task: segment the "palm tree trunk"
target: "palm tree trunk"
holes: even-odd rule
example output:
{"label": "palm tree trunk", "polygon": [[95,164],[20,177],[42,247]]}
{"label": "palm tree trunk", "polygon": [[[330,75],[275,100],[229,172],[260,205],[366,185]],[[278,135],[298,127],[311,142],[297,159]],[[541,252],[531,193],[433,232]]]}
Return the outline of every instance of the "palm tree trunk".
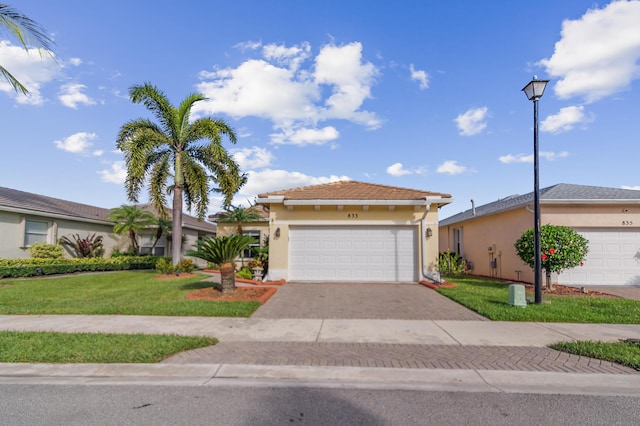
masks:
{"label": "palm tree trunk", "polygon": [[221,289],[223,293],[232,292],[235,290],[235,273],[233,263],[229,262],[230,263],[225,263],[220,265],[221,284]]}
{"label": "palm tree trunk", "polygon": [[181,256],[182,246],[182,186],[177,184],[176,183],[174,190],[173,197],[172,232],[172,261],[175,266],[180,262]]}

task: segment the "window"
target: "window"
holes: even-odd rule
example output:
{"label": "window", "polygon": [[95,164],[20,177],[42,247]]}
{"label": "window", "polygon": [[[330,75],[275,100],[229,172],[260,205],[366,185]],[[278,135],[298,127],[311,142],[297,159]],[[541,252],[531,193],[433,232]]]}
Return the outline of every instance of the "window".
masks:
{"label": "window", "polygon": [[49,226],[48,222],[29,220],[25,220],[25,228],[24,247],[30,247],[33,243],[40,242],[47,242],[48,238],[48,233]]}
{"label": "window", "polygon": [[260,247],[260,230],[248,230],[241,233],[244,235],[250,236],[254,238],[255,242],[248,247],[248,248],[243,251],[242,256],[244,258],[248,258],[253,259],[256,254],[253,249],[256,247]]}
{"label": "window", "polygon": [[[145,255],[152,254],[156,256],[165,256],[165,238],[161,238],[157,242],[155,247],[153,247],[153,243],[155,242],[155,235],[141,235],[140,238],[141,241],[139,250],[140,254]],[[154,248],[152,252],[152,247]]]}
{"label": "window", "polygon": [[462,228],[456,228],[452,230],[453,234],[453,240],[454,252],[462,256],[463,255],[462,248]]}

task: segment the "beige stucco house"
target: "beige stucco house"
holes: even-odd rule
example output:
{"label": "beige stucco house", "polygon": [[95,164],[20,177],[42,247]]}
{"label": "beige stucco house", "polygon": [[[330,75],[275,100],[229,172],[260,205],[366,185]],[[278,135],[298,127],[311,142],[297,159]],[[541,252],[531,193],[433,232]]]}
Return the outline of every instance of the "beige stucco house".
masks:
{"label": "beige stucco house", "polygon": [[[551,277],[554,283],[569,285],[640,285],[640,191],[623,189],[565,184],[559,184],[540,190],[541,224],[565,225],[575,230],[589,240],[589,252],[583,266],[574,268]],[[516,240],[528,229],[533,228],[534,223],[533,206],[533,192],[523,195],[515,195],[484,205],[472,208],[440,221],[440,251],[450,251],[458,253],[471,262],[473,274],[532,283],[534,279],[532,269],[517,257],[514,247]]]}
{"label": "beige stucco house", "polygon": [[352,181],[341,181],[331,183],[260,194],[257,201],[269,207],[269,279],[283,279],[294,281],[414,282],[425,279],[438,280],[437,262],[438,252],[438,208],[453,201],[448,194]]}
{"label": "beige stucco house", "polygon": [[[7,188],[0,187],[0,258],[30,258],[28,247],[34,242],[41,241],[54,245],[63,235],[69,237],[78,233],[82,238],[94,233],[103,237],[105,256],[109,256],[114,249],[125,250],[129,244],[128,238],[112,234],[114,223],[106,218],[111,210],[102,208]],[[185,214],[183,214],[183,234],[185,238],[183,252],[192,248],[197,239],[209,236],[215,236],[215,225]],[[141,235],[140,247],[142,253],[149,253],[154,240],[155,231],[151,228],[148,233]],[[166,238],[162,237],[154,249],[154,254],[161,255],[170,254]]]}

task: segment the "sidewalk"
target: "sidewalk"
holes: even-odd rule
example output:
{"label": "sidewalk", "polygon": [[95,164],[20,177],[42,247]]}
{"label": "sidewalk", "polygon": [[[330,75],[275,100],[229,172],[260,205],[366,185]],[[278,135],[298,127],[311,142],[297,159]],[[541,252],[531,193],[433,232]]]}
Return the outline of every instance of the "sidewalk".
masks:
{"label": "sidewalk", "polygon": [[214,336],[220,340],[219,345],[178,354],[159,364],[135,365],[112,364],[96,365],[0,364],[0,383],[49,383],[226,385],[233,383],[248,383],[272,386],[296,386],[300,385],[478,391],[640,395],[640,372],[611,363],[565,354],[546,348],[549,343],[571,340],[592,340],[611,341],[640,337],[640,325],[491,322],[487,321],[315,319],[287,319],[113,316],[44,316],[0,316],[0,330],[31,331],[141,333],[167,333]]}

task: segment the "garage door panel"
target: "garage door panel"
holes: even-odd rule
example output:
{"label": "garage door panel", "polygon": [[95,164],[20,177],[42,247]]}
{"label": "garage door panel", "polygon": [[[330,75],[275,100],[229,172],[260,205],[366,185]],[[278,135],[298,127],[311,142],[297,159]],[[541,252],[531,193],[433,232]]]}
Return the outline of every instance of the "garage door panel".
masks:
{"label": "garage door panel", "polygon": [[325,226],[321,227],[307,226],[291,226],[290,231],[290,257],[289,280],[310,281],[322,280],[329,281],[417,281],[417,236],[416,227],[402,226],[395,227],[353,226]]}
{"label": "garage door panel", "polygon": [[563,272],[558,276],[558,283],[572,285],[630,285],[636,283],[640,274],[640,262],[638,262],[638,251],[640,247],[640,230],[626,229],[590,230],[576,230],[589,241],[589,252],[583,265]]}

